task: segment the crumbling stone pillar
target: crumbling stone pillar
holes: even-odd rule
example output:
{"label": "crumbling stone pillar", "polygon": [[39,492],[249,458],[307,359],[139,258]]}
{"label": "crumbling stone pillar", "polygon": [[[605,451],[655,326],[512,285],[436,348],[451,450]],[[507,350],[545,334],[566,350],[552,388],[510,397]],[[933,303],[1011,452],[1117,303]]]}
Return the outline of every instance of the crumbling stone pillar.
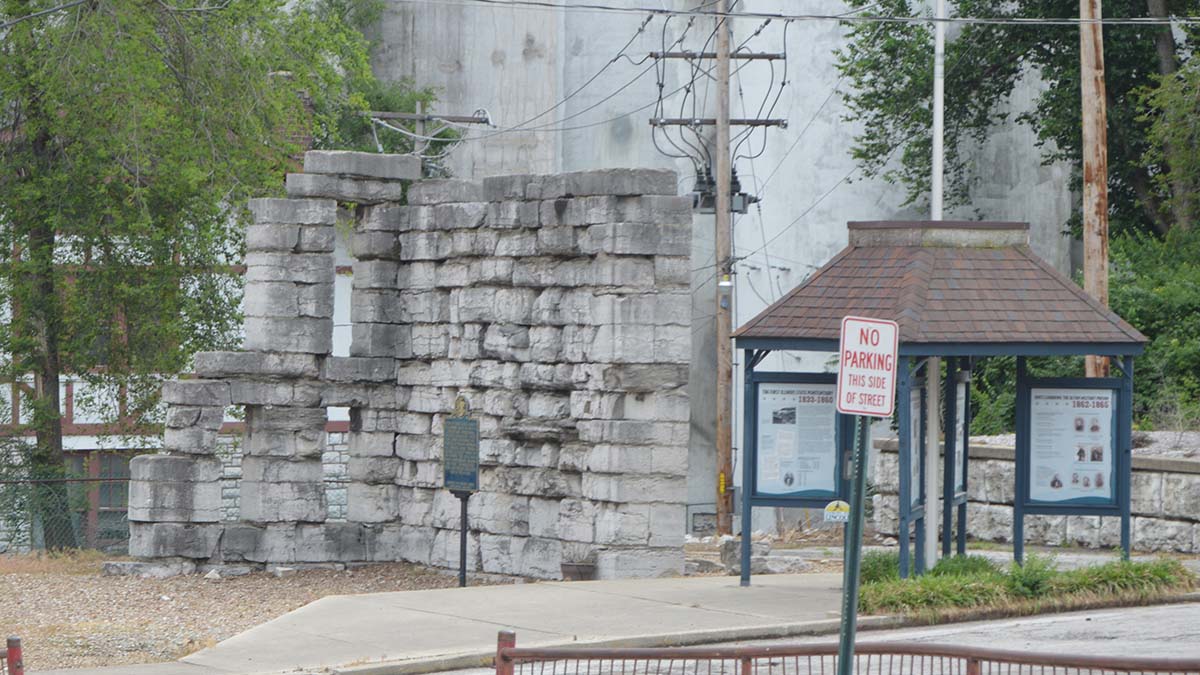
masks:
{"label": "crumbling stone pillar", "polygon": [[128,516],[130,521],[130,554],[138,557],[206,559],[215,554],[220,539],[222,514],[220,481],[223,463],[216,457],[217,437],[229,398],[229,384],[221,381],[191,380],[165,383],[162,397],[167,406],[163,454],[137,456],[130,461],[131,473]]}
{"label": "crumbling stone pillar", "polygon": [[[336,201],[323,199],[260,199],[249,202],[256,221],[248,228],[245,285],[245,347],[249,351],[309,354],[325,358],[332,349],[335,222],[337,217]],[[241,520],[257,524],[323,523],[327,517],[321,458],[327,414],[318,397],[299,392],[294,382],[289,391],[276,389],[265,399],[246,396],[246,429],[240,500]]]}

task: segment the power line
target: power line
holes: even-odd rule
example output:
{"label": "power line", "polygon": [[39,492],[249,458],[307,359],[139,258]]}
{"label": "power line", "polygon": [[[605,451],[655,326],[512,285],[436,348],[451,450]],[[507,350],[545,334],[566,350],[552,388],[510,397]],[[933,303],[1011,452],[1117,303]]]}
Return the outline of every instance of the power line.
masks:
{"label": "power line", "polygon": [[21,23],[25,21],[61,11],[83,4],[87,0],[72,0],[72,1],[50,8],[29,14],[21,16],[4,23],[0,23],[0,30],[5,30]]}
{"label": "power line", "polygon": [[[856,165],[831,187],[807,207],[785,227],[764,243],[762,247],[749,252],[743,258],[748,257],[762,251],[789,231],[839,187],[851,179],[850,178],[862,168]],[[908,143],[911,139],[920,134],[922,130],[918,129],[912,133],[902,138],[890,148],[884,159],[884,163],[888,162],[898,149]],[[960,55],[953,65],[946,73],[947,80],[966,59]],[[904,114],[905,118],[910,118],[915,111],[921,106],[922,101],[918,100],[913,103]]]}
{"label": "power line", "polygon": [[591,3],[566,5],[542,0],[397,0],[405,3],[471,6],[514,7],[560,11],[582,11],[690,16],[738,19],[736,18],[808,21],[829,21],[861,23],[933,24],[938,23],[966,25],[1067,26],[1075,27],[1087,24],[1097,24],[1115,26],[1154,26],[1182,24],[1189,25],[1200,24],[1200,16],[1154,17],[1136,17],[1084,19],[1072,17],[1049,18],[1001,17],[948,17],[881,15],[847,15],[806,13],[798,14],[759,12],[721,12],[702,10],[684,10],[631,6],[624,7]]}

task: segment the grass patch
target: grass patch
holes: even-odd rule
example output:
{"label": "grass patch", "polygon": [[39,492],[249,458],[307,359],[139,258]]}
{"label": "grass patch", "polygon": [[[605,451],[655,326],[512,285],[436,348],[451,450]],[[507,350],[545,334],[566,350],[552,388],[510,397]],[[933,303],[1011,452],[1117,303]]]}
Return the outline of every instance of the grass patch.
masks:
{"label": "grass patch", "polygon": [[872,577],[868,579],[865,555],[863,580],[860,592],[860,611],[868,614],[883,613],[909,614],[932,619],[972,612],[1015,614],[1086,607],[1100,603],[1115,604],[1141,602],[1193,589],[1197,578],[1176,560],[1166,559],[1144,562],[1117,560],[1101,565],[1066,571],[1059,571],[1050,556],[1029,555],[1023,566],[1013,564],[1006,569],[982,556],[959,556],[943,559],[927,574],[920,577],[900,580],[882,554],[873,562]]}
{"label": "grass patch", "polygon": [[862,557],[860,564],[860,577],[862,585],[882,583],[892,581],[899,581],[899,553],[890,551],[868,551]]}

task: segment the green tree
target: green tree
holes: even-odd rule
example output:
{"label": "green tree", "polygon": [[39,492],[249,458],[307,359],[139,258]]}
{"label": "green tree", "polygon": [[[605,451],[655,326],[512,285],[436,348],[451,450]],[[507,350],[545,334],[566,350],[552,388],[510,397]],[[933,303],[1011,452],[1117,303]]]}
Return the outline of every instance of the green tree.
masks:
{"label": "green tree", "polygon": [[[1032,111],[1018,118],[1035,130],[1046,162],[1065,160],[1077,167],[1075,181],[1079,181],[1081,135],[1078,28],[1073,26],[972,24],[950,29],[946,52],[946,165],[948,206],[966,205],[971,157],[967,148],[982,141],[995,124],[1007,118],[1002,105],[1018,83],[1037,76],[1046,84]],[[1104,28],[1108,126],[1109,184],[1112,232],[1152,231],[1163,235],[1176,222],[1187,223],[1188,195],[1195,195],[1197,171],[1176,171],[1180,162],[1188,159],[1195,166],[1194,148],[1175,132],[1158,134],[1157,148],[1150,132],[1159,115],[1147,114],[1143,105],[1164,79],[1173,77],[1197,46],[1195,33],[1186,30],[1177,42],[1168,27],[1151,25],[1111,25]],[[908,203],[924,202],[929,192],[932,77],[932,29],[926,24],[851,23],[848,44],[837,51],[839,67],[847,82],[848,120],[863,124],[852,153],[868,175],[885,177],[908,187]],[[1073,0],[954,0],[951,15],[975,17],[1040,19],[1078,17],[1078,3]],[[1105,17],[1158,17],[1200,14],[1200,1],[1112,0],[1104,2]],[[852,7],[876,6],[872,13],[911,16],[927,11],[927,2],[851,0]],[[1190,91],[1183,82],[1174,91],[1194,97],[1196,80],[1193,74]]]}
{"label": "green tree", "polygon": [[[0,293],[7,302],[8,320],[0,324],[0,352],[8,356],[3,368],[10,379],[33,377],[30,428],[36,439],[21,464],[36,479],[63,475],[63,444],[58,385],[65,373],[92,379],[124,392],[121,415],[137,427],[153,419],[160,376],[180,372],[195,351],[232,347],[239,319],[240,280],[228,270],[240,259],[245,198],[277,192],[302,145],[339,146],[347,111],[370,105],[360,91],[379,90],[368,67],[366,43],[356,26],[371,19],[372,4],[353,0],[196,0],[189,6],[180,0],[87,0],[54,10],[61,0],[0,0]],[[42,513],[51,548],[75,544],[61,513]]]}

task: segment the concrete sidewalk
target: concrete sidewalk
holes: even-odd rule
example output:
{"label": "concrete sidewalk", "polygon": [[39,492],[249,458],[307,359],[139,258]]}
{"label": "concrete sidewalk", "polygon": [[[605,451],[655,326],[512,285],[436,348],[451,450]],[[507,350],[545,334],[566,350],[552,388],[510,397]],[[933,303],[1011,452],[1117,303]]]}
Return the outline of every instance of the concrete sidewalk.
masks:
{"label": "concrete sidewalk", "polygon": [[841,574],[758,575],[750,588],[740,588],[736,577],[703,577],[621,581],[557,582],[327,597],[173,663],[52,672],[76,675],[256,675],[266,673],[326,672],[366,674],[411,673],[481,666],[490,663],[498,630],[515,629],[520,646],[582,645],[665,646],[836,632],[840,598]]}

